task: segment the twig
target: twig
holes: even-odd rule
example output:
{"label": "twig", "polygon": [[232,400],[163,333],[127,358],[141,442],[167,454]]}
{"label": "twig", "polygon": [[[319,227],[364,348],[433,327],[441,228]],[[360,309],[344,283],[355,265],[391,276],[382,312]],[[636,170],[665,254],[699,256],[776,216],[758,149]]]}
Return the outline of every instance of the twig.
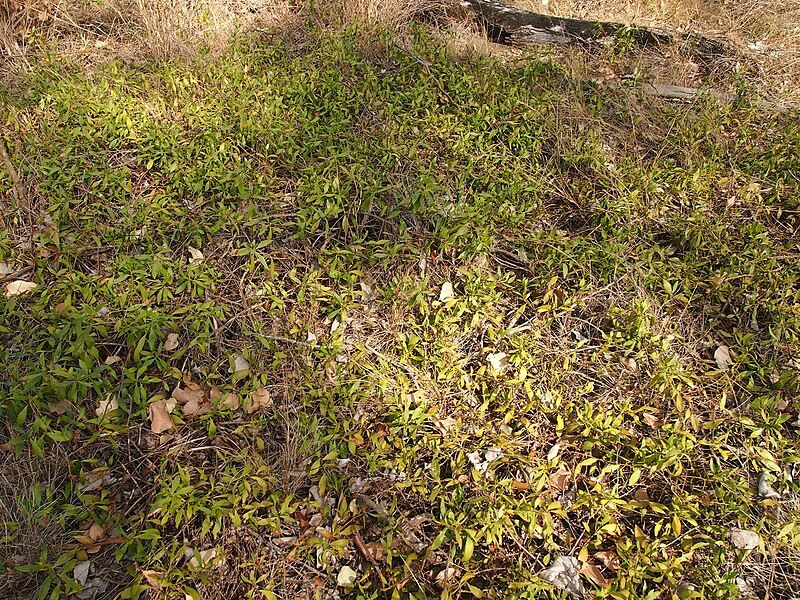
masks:
{"label": "twig", "polygon": [[33,270],[33,266],[29,266],[12,273],[11,273],[0,278],[0,284],[1,284],[18,279]]}
{"label": "twig", "polygon": [[27,195],[20,177],[11,160],[4,140],[0,136],[0,156],[2,159],[5,167],[12,181],[12,188],[18,203],[26,208],[30,208],[30,204],[27,199]]}

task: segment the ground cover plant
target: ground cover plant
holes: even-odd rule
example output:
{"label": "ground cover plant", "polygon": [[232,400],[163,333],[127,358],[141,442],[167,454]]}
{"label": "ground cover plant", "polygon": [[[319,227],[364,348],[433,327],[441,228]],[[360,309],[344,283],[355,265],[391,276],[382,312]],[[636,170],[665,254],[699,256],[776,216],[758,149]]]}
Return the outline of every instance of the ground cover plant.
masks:
{"label": "ground cover plant", "polygon": [[799,592],[798,449],[800,129],[794,116],[763,113],[747,105],[667,105],[571,77],[564,68],[530,53],[510,63],[461,54],[421,29],[409,37],[352,30],[331,34],[315,30],[298,39],[252,34],[212,59],[165,62],[110,61],[89,71],[48,56],[3,92],[3,138],[21,185],[2,173],[0,369],[2,557],[0,596],[49,598],[529,598],[588,594],[601,598],[787,598]]}

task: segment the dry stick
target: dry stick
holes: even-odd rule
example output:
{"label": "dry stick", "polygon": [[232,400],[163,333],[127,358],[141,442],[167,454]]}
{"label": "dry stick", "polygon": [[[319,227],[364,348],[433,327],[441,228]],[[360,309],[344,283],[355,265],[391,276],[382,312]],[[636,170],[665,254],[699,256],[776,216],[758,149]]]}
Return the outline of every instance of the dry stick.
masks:
{"label": "dry stick", "polygon": [[[704,93],[715,98],[722,103],[731,104],[735,104],[742,100],[738,95],[712,90],[701,90],[697,88],[677,86],[662,84],[655,84],[647,83],[642,87],[642,91],[647,95],[659,97],[672,100],[695,101],[699,99]],[[790,107],[784,104],[776,103],[761,98],[757,98],[752,101],[757,108],[765,109],[783,113],[787,113],[791,111]]]}
{"label": "dry stick", "polygon": [[27,200],[26,192],[18,173],[15,168],[10,158],[5,142],[1,136],[0,138],[0,158],[2,158],[4,165],[12,181],[12,189],[19,205],[29,208],[31,207]]}

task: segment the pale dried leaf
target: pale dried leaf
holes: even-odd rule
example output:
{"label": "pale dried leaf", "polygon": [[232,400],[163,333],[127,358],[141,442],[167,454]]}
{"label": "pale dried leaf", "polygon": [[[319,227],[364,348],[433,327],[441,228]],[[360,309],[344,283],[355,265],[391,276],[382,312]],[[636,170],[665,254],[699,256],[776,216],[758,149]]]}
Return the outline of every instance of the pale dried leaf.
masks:
{"label": "pale dried leaf", "polygon": [[178,404],[182,405],[191,402],[195,402],[199,405],[203,400],[206,394],[200,389],[181,388],[179,383],[173,390],[171,395],[173,399],[175,399]]}
{"label": "pale dried leaf", "polygon": [[662,422],[657,416],[646,412],[642,414],[643,421],[653,429],[657,429],[661,427]]}
{"label": "pale dried leaf", "polygon": [[107,366],[111,366],[121,361],[123,359],[119,356],[115,355],[110,355],[105,359],[104,364]]}
{"label": "pale dried leaf", "polygon": [[769,499],[777,499],[781,497],[781,494],[774,489],[771,485],[771,481],[773,480],[773,476],[766,471],[761,473],[758,484],[758,493],[761,497]]}
{"label": "pale dried leaf", "polygon": [[7,297],[24,294],[31,291],[37,287],[36,283],[23,280],[15,280],[6,284],[6,295]]}
{"label": "pale dried leaf", "polygon": [[581,567],[579,561],[573,557],[563,556],[558,556],[550,567],[540,573],[540,577],[553,585],[556,589],[566,590],[573,594],[584,594],[584,588],[580,579]]}
{"label": "pale dried leaf", "polygon": [[196,248],[189,246],[188,250],[190,254],[189,264],[196,264],[202,262],[204,258],[202,251]]}
{"label": "pale dried leaf", "polygon": [[442,286],[440,291],[439,298],[439,302],[445,302],[450,299],[454,297],[454,291],[453,286],[451,282],[445,282]]}
{"label": "pale dried leaf", "polygon": [[174,350],[178,347],[179,343],[179,335],[176,333],[170,333],[167,337],[164,348],[165,351],[169,352]]}
{"label": "pale dried leaf", "polygon": [[88,578],[89,572],[91,565],[91,561],[83,561],[76,564],[73,570],[73,579],[81,585],[85,585]]}
{"label": "pale dried leaf", "polygon": [[104,537],[105,532],[105,528],[103,526],[96,523],[93,523],[88,532],[89,537],[94,541],[96,541]]}
{"label": "pale dried leaf", "polygon": [[487,355],[487,360],[492,368],[496,373],[502,373],[509,365],[507,354],[503,352],[497,353],[491,353]]}
{"label": "pale dried leaf", "polygon": [[250,370],[250,365],[249,363],[242,354],[237,353],[233,355],[233,366],[229,368],[229,373],[234,374],[242,373],[246,372]]}
{"label": "pale dried leaf", "polygon": [[714,352],[714,357],[716,362],[719,369],[725,371],[729,369],[734,363],[732,356],[728,347],[724,345],[720,345]]}
{"label": "pale dried leaf", "polygon": [[434,426],[442,435],[449,433],[457,423],[456,419],[449,417],[442,417],[444,418],[434,420]]}
{"label": "pale dried leaf", "polygon": [[436,582],[442,585],[446,583],[452,583],[459,577],[460,573],[456,568],[452,567],[447,567],[438,573],[435,578]]}
{"label": "pale dried leaf", "polygon": [[9,264],[4,262],[0,262],[0,276],[5,276],[10,274],[14,272],[14,268]]}
{"label": "pale dried leaf", "polygon": [[265,387],[259,387],[251,392],[249,395],[246,407],[246,413],[251,414],[260,410],[266,410],[272,407],[273,404],[270,392]]}
{"label": "pale dried leaf", "polygon": [[217,557],[217,551],[213,548],[212,548],[201,551],[189,549],[187,555],[190,554],[188,564],[190,568],[196,569],[202,566],[207,566],[213,563],[215,558]]}
{"label": "pale dried leaf", "polygon": [[200,416],[201,415],[206,414],[212,411],[212,405],[207,401],[199,402],[195,400],[192,400],[183,405],[182,410],[185,416],[190,417]]}
{"label": "pale dried leaf", "polygon": [[345,565],[340,570],[337,576],[337,584],[342,587],[346,587],[351,586],[356,582],[358,578],[358,574],[349,566]]}
{"label": "pale dried leaf", "polygon": [[149,417],[151,424],[151,431],[157,435],[174,427],[174,423],[172,421],[163,401],[157,401],[149,404]]}
{"label": "pale dried leaf", "polygon": [[558,442],[551,447],[546,456],[547,460],[551,461],[558,457],[561,447],[560,441]]}
{"label": "pale dried leaf", "polygon": [[101,400],[98,405],[95,411],[98,417],[104,417],[108,412],[119,409],[119,404],[117,399],[115,395],[109,395],[105,400]]}
{"label": "pale dried leaf", "polygon": [[759,547],[761,540],[759,535],[754,531],[735,528],[730,531],[730,538],[732,543],[736,548],[746,550],[751,550]]}

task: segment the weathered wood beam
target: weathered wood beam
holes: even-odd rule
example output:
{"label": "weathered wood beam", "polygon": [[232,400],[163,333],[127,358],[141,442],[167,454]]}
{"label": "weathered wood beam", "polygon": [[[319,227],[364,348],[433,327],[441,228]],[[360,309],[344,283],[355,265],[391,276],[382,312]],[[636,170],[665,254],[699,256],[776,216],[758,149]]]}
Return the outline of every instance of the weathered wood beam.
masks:
{"label": "weathered wood beam", "polygon": [[616,23],[557,17],[520,9],[496,0],[461,0],[461,4],[475,13],[493,41],[509,45],[522,46],[537,44],[575,44],[588,45],[607,42],[618,36],[626,36],[639,46],[650,47],[672,44],[678,41],[685,42],[694,54],[705,58],[723,55],[728,52],[727,45],[717,40],[692,34],[676,34],[652,28],[637,26],[628,26]]}

